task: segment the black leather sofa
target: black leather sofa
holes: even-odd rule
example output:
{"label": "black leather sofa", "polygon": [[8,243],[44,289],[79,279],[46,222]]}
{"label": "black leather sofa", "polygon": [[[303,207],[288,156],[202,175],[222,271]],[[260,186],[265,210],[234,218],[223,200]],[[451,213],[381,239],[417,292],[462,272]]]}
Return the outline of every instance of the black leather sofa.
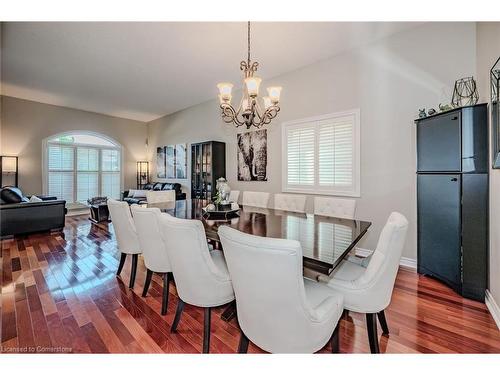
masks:
{"label": "black leather sofa", "polygon": [[65,215],[67,211],[65,207],[65,200],[59,200],[55,197],[43,196],[37,196],[43,201],[39,202],[29,202],[29,198],[24,196],[20,189],[12,187],[5,187],[0,190],[0,236],[3,237],[42,231],[49,231],[62,230],[65,225]]}
{"label": "black leather sofa", "polygon": [[[172,183],[152,182],[154,183],[149,183],[143,186],[142,190],[152,190],[156,191],[167,190],[175,190],[176,200],[182,200],[186,199],[186,194],[182,192],[181,184],[177,183]],[[127,190],[122,193],[122,200],[127,202],[130,204],[138,204],[146,202],[146,198],[139,198],[129,197],[129,190]]]}

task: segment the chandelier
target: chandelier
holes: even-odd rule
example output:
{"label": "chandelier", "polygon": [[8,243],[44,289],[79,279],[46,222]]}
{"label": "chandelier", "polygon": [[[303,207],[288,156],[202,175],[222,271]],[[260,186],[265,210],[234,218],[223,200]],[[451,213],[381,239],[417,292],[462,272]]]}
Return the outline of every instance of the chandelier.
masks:
{"label": "chandelier", "polygon": [[233,83],[220,83],[218,84],[221,113],[223,121],[227,123],[234,123],[237,128],[245,124],[248,130],[252,126],[259,128],[270,123],[273,118],[275,118],[280,110],[279,103],[280,95],[282,87],[267,87],[268,96],[263,96],[261,105],[258,97],[261,78],[254,76],[259,64],[258,62],[252,62],[250,56],[250,22],[248,22],[248,50],[247,61],[241,61],[240,66],[240,70],[244,72],[244,81],[243,94],[239,105],[236,110],[231,104]]}

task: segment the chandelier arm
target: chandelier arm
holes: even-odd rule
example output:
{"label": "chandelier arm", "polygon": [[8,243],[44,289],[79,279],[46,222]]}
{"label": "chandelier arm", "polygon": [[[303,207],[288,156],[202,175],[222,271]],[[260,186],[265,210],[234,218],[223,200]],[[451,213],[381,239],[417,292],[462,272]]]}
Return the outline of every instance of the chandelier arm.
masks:
{"label": "chandelier arm", "polygon": [[237,126],[238,127],[244,125],[245,123],[239,120],[236,112],[232,106],[228,104],[221,104],[220,109],[221,107],[222,113],[222,117],[224,122],[229,123],[234,122]]}

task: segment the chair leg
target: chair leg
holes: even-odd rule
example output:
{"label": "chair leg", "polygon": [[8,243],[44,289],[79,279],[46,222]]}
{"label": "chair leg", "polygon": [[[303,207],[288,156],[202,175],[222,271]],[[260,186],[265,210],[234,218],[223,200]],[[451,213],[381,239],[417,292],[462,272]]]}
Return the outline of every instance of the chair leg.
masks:
{"label": "chair leg", "polygon": [[137,269],[138,259],[138,254],[133,254],[132,257],[132,265],[130,278],[129,287],[131,289],[134,287]]}
{"label": "chair leg", "polygon": [[340,320],[337,324],[331,337],[331,347],[332,353],[339,353],[340,347],[340,337],[339,332]]}
{"label": "chair leg", "polygon": [[389,335],[389,330],[384,310],[383,310],[379,312],[378,311],[377,315],[384,335]]}
{"label": "chair leg", "polygon": [[240,328],[240,339],[238,349],[238,353],[247,353],[249,344],[249,340]]}
{"label": "chair leg", "polygon": [[146,297],[147,295],[148,289],[149,289],[153,274],[153,271],[152,271],[148,269],[147,270],[146,278],[142,295],[142,297]]}
{"label": "chair leg", "polygon": [[168,272],[163,275],[163,289],[162,304],[161,315],[166,315],[168,306],[169,289],[170,281],[172,277],[172,272]]}
{"label": "chair leg", "polygon": [[210,343],[210,338],[211,318],[211,308],[209,307],[205,307],[204,310],[204,325],[203,346],[203,353],[209,353]]}
{"label": "chair leg", "polygon": [[178,298],[178,302],[175,315],[174,320],[171,327],[171,332],[175,332],[177,331],[177,327],[181,317],[182,312],[183,312],[185,302]]}
{"label": "chair leg", "polygon": [[377,331],[377,327],[376,314],[374,313],[367,313],[366,315],[366,319],[368,335],[371,353],[380,353],[379,348]]}
{"label": "chair leg", "polygon": [[125,253],[121,253],[120,261],[119,264],[116,275],[119,276],[123,268],[126,258],[127,254]]}

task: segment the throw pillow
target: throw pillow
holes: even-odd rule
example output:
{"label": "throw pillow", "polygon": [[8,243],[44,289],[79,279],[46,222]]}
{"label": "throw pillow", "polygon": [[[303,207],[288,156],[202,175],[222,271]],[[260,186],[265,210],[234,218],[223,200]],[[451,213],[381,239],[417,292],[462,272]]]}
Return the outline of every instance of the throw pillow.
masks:
{"label": "throw pillow", "polygon": [[133,198],[146,198],[146,192],[148,191],[144,190],[135,190],[134,193]]}
{"label": "throw pillow", "polygon": [[6,203],[8,204],[15,203],[19,203],[23,201],[23,196],[21,190],[17,188],[13,187],[6,187],[1,190],[0,195],[1,199]]}

